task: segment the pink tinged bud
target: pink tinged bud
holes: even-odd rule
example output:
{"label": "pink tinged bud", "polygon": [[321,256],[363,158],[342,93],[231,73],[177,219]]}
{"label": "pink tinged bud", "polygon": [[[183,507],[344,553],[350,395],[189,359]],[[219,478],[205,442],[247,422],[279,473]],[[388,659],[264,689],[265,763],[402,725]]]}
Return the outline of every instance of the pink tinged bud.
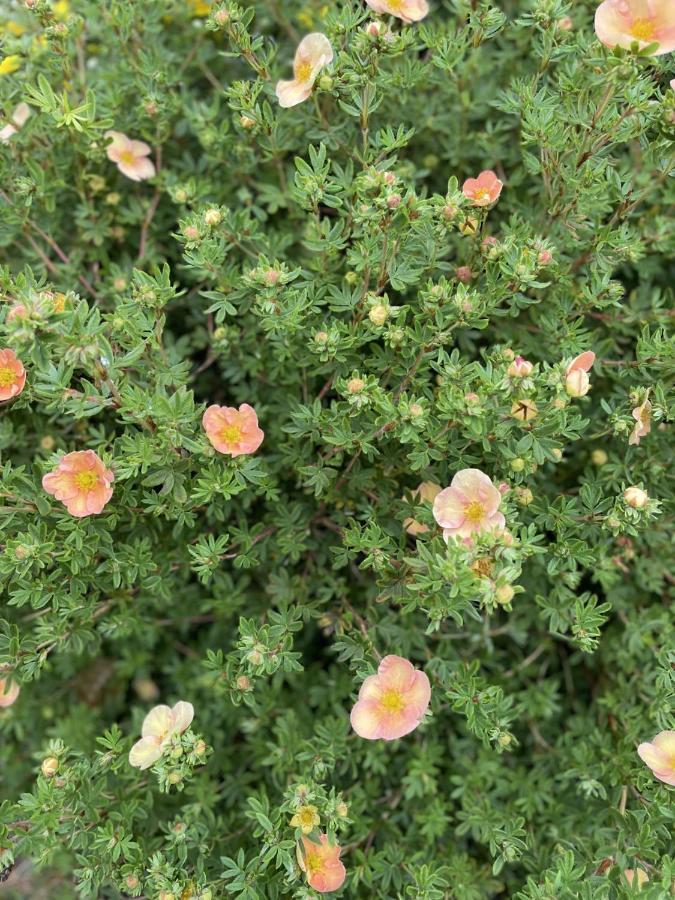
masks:
{"label": "pink tinged bud", "polygon": [[568,395],[576,398],[584,396],[587,394],[590,388],[590,380],[588,374],[595,361],[595,353],[591,351],[586,351],[573,359],[566,368],[565,389]]}
{"label": "pink tinged bud", "polygon": [[380,22],[373,21],[368,23],[365,27],[365,33],[372,37],[377,37],[381,34],[383,34],[386,29],[384,23]]}
{"label": "pink tinged bud", "polygon": [[481,247],[487,250],[491,248],[499,246],[499,241],[493,236],[487,236],[482,239],[481,243]]}
{"label": "pink tinged bud", "polygon": [[264,438],[264,432],[259,428],[257,415],[254,409],[248,404],[243,404],[238,408],[213,405],[208,407],[203,415],[202,424],[208,439],[212,445],[218,452],[235,457],[254,453],[260,446]]}
{"label": "pink tinged bud", "polygon": [[376,13],[382,15],[391,15],[399,19],[408,24],[419,21],[425,17],[429,11],[429,6],[426,0],[366,0],[368,6]]}
{"label": "pink tinged bud", "polygon": [[180,701],[172,708],[162,704],[153,708],[145,718],[142,727],[142,737],[132,748],[129,754],[129,764],[142,770],[149,768],[160,759],[164,751],[174,736],[178,736],[188,729],[194,717],[194,709],[191,703]]}
{"label": "pink tinged bud", "polygon": [[384,173],[383,179],[386,184],[390,186],[394,184],[396,180],[396,177],[393,172],[387,172]]}
{"label": "pink tinged bud", "polygon": [[224,9],[219,9],[214,15],[214,19],[216,23],[222,26],[227,24],[230,18],[230,15],[228,11]]}
{"label": "pink tinged bud", "polygon": [[443,208],[443,215],[445,219],[450,220],[456,215],[457,211],[457,207],[451,204],[446,204]]}
{"label": "pink tinged bud", "polygon": [[115,477],[93,450],[71,452],[63,456],[54,470],[43,477],[42,486],[45,491],[63,503],[69,513],[78,518],[100,514],[111,498],[113,491],[111,485]]}
{"label": "pink tinged bud", "polygon": [[639,445],[641,438],[649,434],[651,427],[651,419],[652,405],[647,397],[641,404],[632,410],[632,416],[636,422],[629,439],[629,445]]}
{"label": "pink tinged bud", "polygon": [[507,370],[507,375],[511,377],[523,378],[529,376],[533,370],[533,364],[520,356],[517,356],[513,362],[509,366]]}
{"label": "pink tinged bud", "polygon": [[653,42],[659,45],[654,52],[655,56],[666,54],[675,50],[675,4],[669,0],[654,0],[648,3],[643,0],[605,0],[598,7],[595,14],[595,29],[598,39],[607,46],[629,48],[636,42],[641,50]]}
{"label": "pink tinged bud", "polygon": [[675,731],[668,730],[660,732],[651,742],[641,743],[637,749],[638,754],[642,760],[652,771],[655,777],[666,784],[675,785]]}
{"label": "pink tinged bud", "polygon": [[201,236],[199,230],[195,225],[189,225],[184,228],[183,233],[186,239],[193,242],[199,240]]}
{"label": "pink tinged bud", "polygon": [[455,275],[457,279],[462,283],[469,283],[473,277],[473,273],[469,266],[461,266],[456,269]]}
{"label": "pink tinged bud", "polygon": [[401,196],[398,194],[392,194],[387,198],[386,203],[388,208],[392,210],[396,209],[400,206],[401,202]]}
{"label": "pink tinged bud", "polygon": [[430,702],[431,690],[429,681],[425,673],[417,669],[407,660],[398,656],[390,655],[381,659],[377,674],[368,676],[361,685],[357,702],[352,709],[350,718],[353,729],[360,737],[370,740],[395,740],[415,730],[421,722]]}
{"label": "pink tinged bud", "polygon": [[314,842],[307,837],[303,836],[297,846],[297,855],[299,866],[306,876],[309,886],[320,893],[328,893],[338,890],[344,882],[346,877],[346,869],[340,860],[341,848],[338,844],[331,845],[326,834],[322,833],[319,837],[319,843]]}
{"label": "pink tinged bud", "polygon": [[311,94],[314,84],[321,70],[333,60],[333,52],[332,47],[326,36],[321,33],[312,33],[303,38],[296,51],[293,64],[294,77],[290,80],[280,80],[276,86],[276,94],[279,104],[283,108],[292,107],[308,99]]}
{"label": "pink tinged bud", "polygon": [[503,184],[492,170],[487,170],[480,173],[477,178],[470,178],[465,181],[463,185],[462,192],[467,199],[471,200],[473,205],[479,207],[484,207],[489,206],[496,201],[499,197],[503,188]]}
{"label": "pink tinged bud", "polygon": [[552,262],[553,258],[552,253],[548,250],[541,250],[538,255],[538,261],[539,265],[543,266],[547,266]]}
{"label": "pink tinged bud", "polygon": [[109,131],[105,136],[112,139],[106,150],[109,159],[115,163],[121,173],[131,180],[139,182],[153,177],[156,172],[154,164],[148,157],[151,152],[149,145],[144,142],[131,139],[121,132]]}
{"label": "pink tinged bud", "polygon": [[447,542],[450,537],[459,539],[470,538],[475,534],[490,532],[503,532],[506,523],[504,515],[499,511],[502,498],[500,491],[486,474],[477,469],[463,469],[455,474],[450,486],[441,491],[434,500],[433,512],[435,520],[444,530],[443,534]]}
{"label": "pink tinged bud", "polygon": [[4,402],[15,398],[23,391],[26,380],[26,372],[21,361],[11,349],[4,349],[0,351],[0,402]]}
{"label": "pink tinged bud", "polygon": [[9,708],[17,699],[20,692],[20,687],[18,683],[9,679],[0,678],[0,708]]}
{"label": "pink tinged bud", "polygon": [[277,284],[279,280],[281,274],[278,270],[274,269],[267,269],[263,274],[263,281],[269,286],[273,286]]}
{"label": "pink tinged bud", "polygon": [[15,319],[25,319],[28,315],[28,311],[25,305],[17,302],[11,306],[7,314],[6,321],[9,322]]}
{"label": "pink tinged bud", "polygon": [[557,27],[561,30],[571,30],[573,27],[573,20],[568,16],[560,18],[557,22]]}
{"label": "pink tinged bud", "polygon": [[630,486],[623,492],[623,498],[626,504],[635,509],[642,509],[649,503],[649,496],[647,492],[634,486]]}

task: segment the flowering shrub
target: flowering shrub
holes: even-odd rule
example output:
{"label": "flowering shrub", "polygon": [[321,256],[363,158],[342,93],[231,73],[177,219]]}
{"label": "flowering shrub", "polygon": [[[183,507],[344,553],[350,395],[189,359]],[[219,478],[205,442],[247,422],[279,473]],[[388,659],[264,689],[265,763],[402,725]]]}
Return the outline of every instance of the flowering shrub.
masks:
{"label": "flowering shrub", "polygon": [[673,294],[675,119],[673,4],[664,0],[429,0],[234,2],[227,0],[15,0],[0,7],[0,424],[2,537],[0,543],[0,892],[15,897],[265,898],[335,896],[373,898],[594,898],[671,896],[675,665],[670,448]]}

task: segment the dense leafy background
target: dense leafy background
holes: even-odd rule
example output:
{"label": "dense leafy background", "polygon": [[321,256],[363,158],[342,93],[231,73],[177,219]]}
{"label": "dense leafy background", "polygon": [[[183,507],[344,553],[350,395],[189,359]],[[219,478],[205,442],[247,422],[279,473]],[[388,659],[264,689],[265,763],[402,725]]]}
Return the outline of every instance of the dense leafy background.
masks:
{"label": "dense leafy background", "polygon": [[[636,744],[673,724],[672,523],[667,390],[672,373],[673,189],[675,118],[671,60],[606,51],[592,33],[593,3],[435,1],[429,18],[386,39],[366,35],[366,5],[274,2],[229,9],[227,28],[199,15],[199,4],[165,0],[37,2],[32,12],[19,3],[2,4],[2,53],[22,56],[18,71],[0,77],[4,115],[23,99],[32,104],[32,119],[0,151],[1,345],[13,347],[28,367],[28,388],[0,413],[3,619],[0,660],[23,684],[19,701],[0,713],[0,865],[15,866],[1,892],[14,897],[145,896],[313,897],[296,866],[291,816],[301,784],[345,849],[345,898],[628,897],[621,871],[638,865],[650,873],[647,898],[671,895],[673,790],[657,782],[635,754]],[[433,679],[432,718],[412,735],[394,744],[367,743],[350,732],[348,714],[361,679],[377,665],[377,652],[407,655]],[[410,493],[424,479],[444,484],[468,465],[512,486],[504,501],[513,547],[488,539],[473,551],[445,545],[429,513]],[[195,703],[195,728],[213,749],[206,766],[186,775],[183,792],[160,793],[157,775],[131,769],[126,755],[155,699]],[[94,448],[116,471],[114,498],[101,517],[75,521],[39,487],[60,452]],[[204,404],[251,402],[266,434],[259,453],[233,461],[213,453],[199,425]],[[277,108],[273,84],[287,75],[298,38],[312,29],[327,32],[337,55],[313,99],[289,111]],[[104,134],[110,127],[151,143],[159,173],[152,183],[132,184],[106,159]],[[461,182],[484,168],[495,168],[506,187],[486,222],[461,198]],[[564,362],[589,347],[598,353],[589,396],[571,402],[563,392]],[[653,431],[636,447],[628,447],[632,408],[650,392]],[[524,388],[505,379],[511,350],[538,365]],[[620,499],[628,484],[642,485],[654,501],[635,512]],[[510,414],[513,400],[526,395],[540,412],[526,427]],[[411,514],[431,528],[415,542],[402,527]],[[372,325],[368,310],[381,302],[392,309],[384,326]],[[494,598],[502,583],[517,588],[507,609]],[[58,756],[58,777],[40,775],[41,759]],[[29,319],[6,319],[15,301],[32,309]],[[54,313],[47,290],[66,294],[64,311]],[[454,276],[462,264],[475,274],[467,286]],[[209,228],[203,214],[216,207],[223,219]]]}

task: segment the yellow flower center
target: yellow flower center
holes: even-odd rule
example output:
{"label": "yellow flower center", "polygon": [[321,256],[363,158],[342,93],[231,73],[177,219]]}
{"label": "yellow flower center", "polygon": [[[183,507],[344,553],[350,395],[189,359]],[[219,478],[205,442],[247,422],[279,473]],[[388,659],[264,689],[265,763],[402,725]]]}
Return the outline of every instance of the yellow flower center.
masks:
{"label": "yellow flower center", "polygon": [[391,690],[385,691],[382,697],[381,703],[384,709],[389,713],[400,713],[404,708],[404,701],[400,692],[392,689]]}
{"label": "yellow flower center", "polygon": [[119,157],[120,162],[126,165],[130,165],[134,164],[135,160],[135,156],[131,150],[125,150],[120,152]]}
{"label": "yellow flower center", "polygon": [[12,369],[8,367],[0,367],[0,388],[4,388],[8,387],[14,383],[16,377],[16,373]]}
{"label": "yellow flower center", "polygon": [[630,29],[630,34],[638,40],[647,42],[651,42],[654,38],[654,26],[652,20],[642,18],[640,19],[636,19]]}
{"label": "yellow flower center", "polygon": [[485,515],[485,509],[482,503],[478,501],[472,501],[464,510],[466,520],[470,523],[475,525],[481,522]]}
{"label": "yellow flower center", "polygon": [[302,61],[297,65],[296,74],[296,79],[301,82],[309,81],[312,75],[313,69],[313,64],[309,61]]}
{"label": "yellow flower center", "polygon": [[297,812],[297,818],[301,827],[310,829],[320,820],[316,814],[316,807],[312,806],[303,806]]}
{"label": "yellow flower center", "polygon": [[403,0],[389,0],[388,6],[391,14],[399,13],[403,4]]}
{"label": "yellow flower center", "polygon": [[305,856],[305,865],[310,876],[319,871],[323,868],[323,861],[322,856],[319,852],[313,851],[308,851]]}
{"label": "yellow flower center", "polygon": [[221,433],[221,437],[224,442],[232,444],[240,441],[242,434],[240,426],[230,424],[223,427]]}
{"label": "yellow flower center", "polygon": [[92,489],[98,482],[98,476],[92,471],[85,471],[76,474],[74,479],[77,486],[80,490],[87,491]]}

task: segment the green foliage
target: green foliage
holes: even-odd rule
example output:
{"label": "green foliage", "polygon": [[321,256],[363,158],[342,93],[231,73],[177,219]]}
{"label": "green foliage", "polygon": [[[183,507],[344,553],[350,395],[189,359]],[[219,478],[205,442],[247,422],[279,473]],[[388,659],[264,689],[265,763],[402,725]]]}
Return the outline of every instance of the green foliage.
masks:
{"label": "green foliage", "polygon": [[[436,0],[424,22],[369,34],[370,10],[361,2],[215,2],[204,16],[197,0],[36,0],[0,8],[1,54],[21,57],[17,71],[0,75],[0,107],[6,120],[21,100],[31,104],[31,118],[0,147],[0,342],[24,361],[27,387],[0,409],[0,673],[22,686],[16,703],[0,710],[0,893],[13,898],[315,898],[296,860],[298,808],[315,806],[323,831],[343,846],[344,897],[555,900],[633,896],[622,870],[640,868],[650,875],[641,895],[663,899],[673,892],[672,789],[656,779],[636,754],[636,745],[673,726],[675,680],[670,425],[672,420],[675,101],[667,57],[603,48],[592,31],[593,2]],[[386,653],[404,656],[426,671],[433,687],[430,712],[417,730],[394,743],[361,740],[350,728],[349,713],[361,683]],[[417,487],[426,480],[445,487],[462,468],[479,468],[506,489],[502,502],[508,533],[446,543]],[[114,473],[113,496],[101,515],[75,519],[40,484],[66,452],[93,449]],[[336,53],[306,103],[281,110],[273,92],[277,78],[289,78],[295,45],[307,31],[325,31]],[[200,423],[212,404],[254,406],[266,437],[256,454],[232,457],[215,452]],[[145,772],[130,766],[127,755],[151,706],[193,702],[195,720]],[[158,174],[148,182],[131,182],[106,156],[110,129],[148,143]],[[505,187],[494,209],[474,208],[460,186],[483,169],[494,169]],[[597,353],[588,394],[573,400],[565,390],[567,363],[588,348]],[[629,445],[637,405],[651,402],[651,432]],[[622,496],[628,485],[647,490],[650,502],[635,509]],[[534,363],[526,378],[507,374],[517,354]]]}

